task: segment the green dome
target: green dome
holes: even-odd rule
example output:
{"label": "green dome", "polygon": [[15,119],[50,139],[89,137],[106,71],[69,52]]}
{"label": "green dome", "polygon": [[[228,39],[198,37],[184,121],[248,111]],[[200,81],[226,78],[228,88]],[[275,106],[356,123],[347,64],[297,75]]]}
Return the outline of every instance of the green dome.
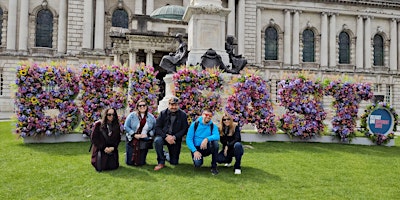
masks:
{"label": "green dome", "polygon": [[162,19],[166,19],[181,20],[185,12],[185,7],[176,5],[167,5],[154,10],[150,15],[150,17]]}

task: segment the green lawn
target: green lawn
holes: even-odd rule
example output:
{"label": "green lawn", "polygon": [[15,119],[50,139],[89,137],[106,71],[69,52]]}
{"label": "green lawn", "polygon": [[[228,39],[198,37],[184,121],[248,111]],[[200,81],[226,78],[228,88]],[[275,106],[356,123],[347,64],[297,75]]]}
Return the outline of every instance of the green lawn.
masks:
{"label": "green lawn", "polygon": [[120,144],[120,168],[116,171],[97,173],[90,164],[89,143],[35,144],[25,144],[12,133],[13,123],[9,122],[0,122],[0,174],[0,199],[152,199],[286,199],[400,199],[400,147],[343,145],[342,144],[294,143],[277,142],[257,143],[250,144],[255,149],[246,149],[242,164],[242,175],[233,175],[233,168],[219,167],[220,173],[216,176],[211,175],[209,168],[211,157],[205,157],[205,166],[199,169],[194,169],[186,146],[182,147],[180,165],[172,168],[168,163],[166,168],[154,173],[153,168],[156,164],[156,158],[154,150],[150,150],[147,161],[149,166],[139,167],[131,167],[124,164],[125,143]]}

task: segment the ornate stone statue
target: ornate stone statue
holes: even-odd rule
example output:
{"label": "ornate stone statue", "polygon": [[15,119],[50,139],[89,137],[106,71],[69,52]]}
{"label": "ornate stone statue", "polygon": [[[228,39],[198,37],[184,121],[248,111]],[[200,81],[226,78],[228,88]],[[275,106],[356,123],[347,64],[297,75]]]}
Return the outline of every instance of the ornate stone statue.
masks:
{"label": "ornate stone statue", "polygon": [[226,71],[226,67],[222,61],[222,60],[221,56],[216,53],[216,51],[211,48],[210,47],[201,57],[201,61],[200,66],[201,64],[202,69],[208,68],[219,67],[221,70]]}
{"label": "ornate stone statue", "polygon": [[228,35],[226,41],[225,45],[225,49],[229,56],[229,62],[232,63],[232,69],[230,69],[231,72],[229,73],[238,74],[247,64],[247,60],[241,55],[235,55],[234,52],[235,47],[233,47],[237,44],[234,44],[234,40],[235,40],[234,36]]}
{"label": "ornate stone statue", "polygon": [[164,69],[169,73],[175,73],[176,71],[176,66],[178,66],[185,65],[188,57],[188,47],[186,43],[184,42],[182,38],[184,36],[180,33],[179,32],[176,36],[176,40],[179,42],[179,46],[175,53],[172,52],[167,55],[163,56],[160,63],[160,67]]}

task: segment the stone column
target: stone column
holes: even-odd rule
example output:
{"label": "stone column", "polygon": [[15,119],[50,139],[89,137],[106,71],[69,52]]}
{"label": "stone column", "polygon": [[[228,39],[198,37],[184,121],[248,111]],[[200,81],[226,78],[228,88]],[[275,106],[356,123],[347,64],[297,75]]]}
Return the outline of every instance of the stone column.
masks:
{"label": "stone column", "polygon": [[330,18],[329,29],[329,66],[332,67],[336,67],[336,15],[334,14],[332,14]]}
{"label": "stone column", "polygon": [[290,66],[291,64],[291,14],[290,10],[284,10],[284,33],[283,50],[284,50],[283,55],[284,63],[282,63],[286,66]]}
{"label": "stone column", "polygon": [[138,49],[132,48],[131,47],[128,51],[129,53],[129,65],[130,67],[134,67],[136,64],[136,52],[138,52]]}
{"label": "stone column", "polygon": [[236,13],[235,11],[236,7],[235,3],[236,4],[235,0],[229,0],[228,3],[228,7],[231,12],[228,15],[227,31],[227,35],[230,35],[235,36],[235,24],[236,26],[235,19]]}
{"label": "stone column", "polygon": [[237,37],[238,41],[238,47],[237,45],[238,54],[244,55],[244,44],[245,32],[244,34],[245,26],[245,0],[239,0],[238,5],[238,28],[237,26],[238,33]]}
{"label": "stone column", "polygon": [[256,20],[256,62],[257,64],[261,64],[262,56],[262,48],[261,28],[261,11],[262,10],[258,9],[255,11],[257,12],[256,15],[257,19]]}
{"label": "stone column", "polygon": [[363,69],[363,55],[364,51],[363,44],[364,31],[363,24],[363,18],[362,16],[358,16],[357,19],[356,42],[356,69]]}
{"label": "stone column", "polygon": [[328,65],[328,18],[327,13],[323,12],[321,15],[321,53],[320,57],[321,67],[322,67],[326,68]]}
{"label": "stone column", "polygon": [[23,52],[27,52],[28,40],[28,29],[29,11],[29,0],[23,0],[25,1],[21,1],[20,10],[20,16],[19,31],[19,35],[18,50]]}
{"label": "stone column", "polygon": [[372,65],[371,62],[371,25],[371,17],[368,16],[365,21],[364,42],[364,57],[365,69],[370,69]]}
{"label": "stone column", "polygon": [[94,45],[95,50],[103,51],[104,49],[104,37],[105,33],[104,29],[105,15],[105,7],[104,0],[96,0],[96,10],[95,33],[95,47]]}
{"label": "stone column", "polygon": [[115,49],[116,50],[112,50],[114,60],[113,64],[116,65],[122,64],[120,62],[120,60],[121,56],[122,52],[123,51],[119,50]]}
{"label": "stone column", "polygon": [[397,71],[397,54],[398,56],[397,49],[397,20],[393,18],[390,23],[390,53],[389,57],[390,61],[389,60],[390,67],[390,71]]}
{"label": "stone column", "polygon": [[143,10],[142,6],[143,8],[142,0],[135,0],[135,8],[134,13],[138,15],[142,15],[143,14]]}
{"label": "stone column", "polygon": [[146,57],[146,65],[150,65],[153,66],[153,55],[155,52],[155,50],[151,49],[145,49]]}
{"label": "stone column", "polygon": [[[397,56],[396,54],[397,60],[397,64],[400,64],[400,26],[398,23],[397,25],[397,39],[398,37],[397,42]],[[397,70],[400,70],[399,66],[397,66]],[[399,20],[396,22],[399,22],[400,19],[396,19]]]}
{"label": "stone column", "polygon": [[61,54],[65,54],[67,49],[67,17],[68,9],[67,4],[68,6],[68,0],[60,0],[59,3],[59,16],[58,33],[58,53]]}
{"label": "stone column", "polygon": [[294,66],[298,66],[299,64],[299,35],[300,31],[299,26],[299,17],[300,11],[296,11],[294,12],[293,21],[293,34],[292,38],[293,42],[292,49],[292,65]]}
{"label": "stone column", "polygon": [[146,15],[150,15],[154,10],[154,0],[146,0]]}
{"label": "stone column", "polygon": [[84,0],[84,7],[83,26],[82,46],[83,49],[93,49],[93,0]]}
{"label": "stone column", "polygon": [[15,0],[9,0],[8,4],[9,2],[8,8],[9,6],[8,13],[7,34],[7,50],[15,51],[16,49],[16,41],[17,23],[17,1]]}

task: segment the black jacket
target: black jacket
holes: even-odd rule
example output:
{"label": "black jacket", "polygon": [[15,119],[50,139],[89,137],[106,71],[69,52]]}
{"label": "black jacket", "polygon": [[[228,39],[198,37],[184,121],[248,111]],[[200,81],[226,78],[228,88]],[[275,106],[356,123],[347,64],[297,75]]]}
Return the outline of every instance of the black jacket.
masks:
{"label": "black jacket", "polygon": [[156,121],[155,134],[156,136],[160,136],[164,139],[166,138],[166,134],[170,134],[175,136],[176,140],[180,140],[181,141],[183,136],[187,133],[188,127],[189,127],[187,119],[187,114],[183,111],[180,108],[176,113],[176,118],[173,125],[172,129],[172,133],[168,133],[169,129],[170,117],[170,110],[166,109],[162,111],[161,112]]}

